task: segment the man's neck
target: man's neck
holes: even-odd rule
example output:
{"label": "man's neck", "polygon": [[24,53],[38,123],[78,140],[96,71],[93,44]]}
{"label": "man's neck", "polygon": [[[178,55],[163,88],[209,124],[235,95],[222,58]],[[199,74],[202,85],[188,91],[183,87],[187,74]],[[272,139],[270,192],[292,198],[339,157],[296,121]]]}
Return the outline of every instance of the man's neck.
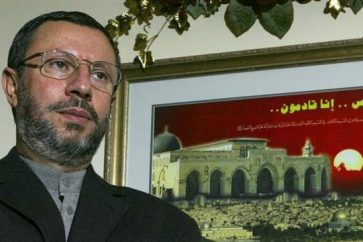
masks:
{"label": "man's neck", "polygon": [[79,171],[85,169],[89,166],[90,163],[77,167],[67,167],[57,163],[43,156],[37,152],[29,148],[25,143],[21,142],[17,142],[16,149],[18,153],[26,158],[38,163],[47,165],[56,169],[63,172],[72,172]]}

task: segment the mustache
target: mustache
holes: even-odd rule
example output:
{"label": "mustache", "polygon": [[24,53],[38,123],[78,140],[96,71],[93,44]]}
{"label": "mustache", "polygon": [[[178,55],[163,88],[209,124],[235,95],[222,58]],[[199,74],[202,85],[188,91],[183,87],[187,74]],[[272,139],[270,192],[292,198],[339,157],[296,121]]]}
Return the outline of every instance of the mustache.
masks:
{"label": "mustache", "polygon": [[48,111],[57,111],[68,108],[76,107],[81,108],[90,113],[92,121],[93,120],[97,125],[99,122],[99,118],[94,108],[88,104],[85,100],[74,97],[72,97],[72,98],[65,102],[58,102],[48,106]]}

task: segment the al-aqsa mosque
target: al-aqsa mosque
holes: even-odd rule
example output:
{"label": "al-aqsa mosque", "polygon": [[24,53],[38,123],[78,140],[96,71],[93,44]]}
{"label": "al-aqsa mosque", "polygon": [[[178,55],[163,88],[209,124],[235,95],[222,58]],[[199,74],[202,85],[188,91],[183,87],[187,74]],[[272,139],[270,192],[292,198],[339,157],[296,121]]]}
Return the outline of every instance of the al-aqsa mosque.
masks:
{"label": "al-aqsa mosque", "polygon": [[209,198],[231,198],[271,196],[281,193],[296,193],[300,195],[325,195],[331,188],[331,169],[329,160],[327,156],[314,154],[312,143],[308,140],[303,145],[301,156],[289,156],[284,148],[268,148],[268,140],[260,138],[249,138],[245,137],[222,140],[212,143],[183,148],[180,139],[166,129],[163,133],[156,135],[154,141],[154,151],[152,159],[152,195],[166,199],[193,199],[198,195],[204,195]]}
{"label": "al-aqsa mosque", "polygon": [[349,228],[351,225],[348,219],[347,213],[342,209],[338,209],[333,215],[330,223],[329,224],[328,231],[331,232],[339,232],[345,229],[349,229]]}

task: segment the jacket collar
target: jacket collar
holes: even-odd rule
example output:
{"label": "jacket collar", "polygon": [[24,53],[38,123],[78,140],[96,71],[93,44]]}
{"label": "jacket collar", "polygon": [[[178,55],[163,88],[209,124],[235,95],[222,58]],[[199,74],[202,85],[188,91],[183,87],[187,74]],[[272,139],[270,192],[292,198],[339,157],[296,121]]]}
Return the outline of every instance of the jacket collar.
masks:
{"label": "jacket collar", "polygon": [[[22,214],[29,219],[34,222],[41,232],[45,241],[65,241],[65,235],[63,222],[59,211],[47,190],[35,174],[31,170],[21,159],[13,148],[6,157],[0,160],[0,201]],[[107,184],[103,179],[96,174],[91,166],[89,166],[85,175],[75,215],[73,221],[68,239],[69,242],[88,241],[105,241],[114,228],[119,222],[129,207],[128,199],[122,199],[128,194],[121,188]]]}
{"label": "jacket collar", "polygon": [[7,204],[7,206],[11,207],[35,223],[41,232],[45,241],[65,241],[65,235],[64,228],[60,213],[50,195],[42,183],[25,163],[21,159],[13,148],[6,157],[0,161],[0,202]]}
{"label": "jacket collar", "polygon": [[128,199],[123,199],[127,195],[123,189],[119,187],[113,186],[107,183],[93,171],[92,165],[87,169],[80,195],[78,205],[69,236],[69,241],[106,241],[107,238],[121,219],[129,207]]}

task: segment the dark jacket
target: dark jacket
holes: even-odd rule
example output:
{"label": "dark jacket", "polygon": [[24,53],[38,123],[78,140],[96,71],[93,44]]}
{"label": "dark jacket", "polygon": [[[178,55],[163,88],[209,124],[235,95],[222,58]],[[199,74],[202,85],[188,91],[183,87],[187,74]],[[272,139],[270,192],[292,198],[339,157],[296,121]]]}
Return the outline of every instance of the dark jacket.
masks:
{"label": "dark jacket", "polygon": [[[186,241],[191,242],[200,241],[200,232],[195,221],[173,206],[148,194],[128,188],[112,186],[99,177],[90,166],[87,170],[83,183],[76,211],[68,239],[69,242],[137,241]],[[35,241],[60,242],[65,241],[64,228],[61,216],[59,211],[45,187],[32,171],[19,157],[13,148],[8,155],[0,161],[0,241],[16,242],[21,241],[31,242]]]}

